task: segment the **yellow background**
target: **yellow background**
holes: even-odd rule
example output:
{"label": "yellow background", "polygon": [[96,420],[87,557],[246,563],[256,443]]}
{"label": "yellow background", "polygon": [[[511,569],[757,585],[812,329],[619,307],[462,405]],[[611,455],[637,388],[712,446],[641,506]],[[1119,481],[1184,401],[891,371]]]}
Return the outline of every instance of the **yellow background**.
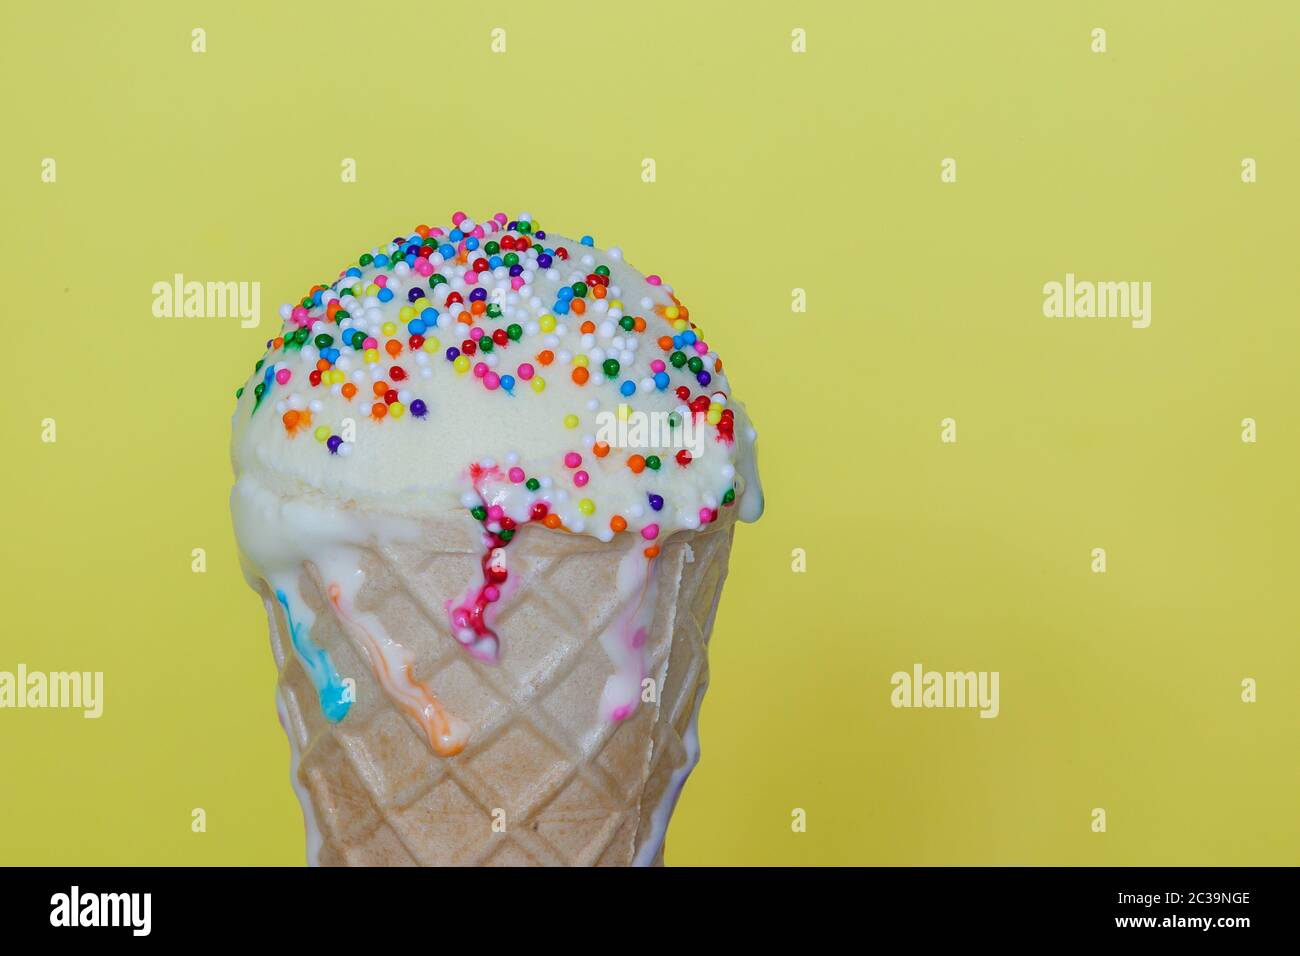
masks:
{"label": "yellow background", "polygon": [[[741,532],[712,647],[713,684],[701,720],[704,754],[668,834],[673,864],[1294,864],[1300,856],[1300,645],[1297,641],[1300,431],[1296,271],[1300,11],[1292,3],[555,3],[493,5],[320,3],[5,3],[2,196],[4,609],[0,669],[104,670],[107,702],[99,722],[65,711],[0,711],[0,863],[298,864],[304,853],[261,606],[239,575],[227,508],[232,397],[277,324],[274,309],[366,248],[420,222],[527,209],[547,228],[622,245],[632,263],[667,277],[722,354],[758,426],[769,513]],[[891,709],[889,676],[914,665],[1001,672],[1001,715]],[[1041,287],[1070,271],[1085,279],[1151,281],[1153,324],[1044,318]],[[178,272],[193,280],[261,281],[263,323],[153,318],[151,285]],[[1090,573],[1092,548],[1107,548],[1109,573]],[[940,444],[942,418],[957,419],[958,444]],[[1240,161],[1258,159],[1259,183],[1241,183]],[[958,183],[940,183],[940,161],[958,159]],[[791,314],[791,288],[807,289],[808,313]],[[507,53],[489,52],[491,28],[507,29]],[[1258,444],[1240,441],[1242,418],[1259,421]],[[1090,53],[1090,30],[1107,29],[1108,52]],[[191,808],[207,809],[208,832],[190,832]],[[340,182],[342,158],[356,158],[359,182]],[[1108,833],[1091,832],[1091,808],[1107,809]],[[207,53],[191,53],[191,28],[207,29]],[[1239,700],[1244,677],[1258,680],[1258,703]],[[57,159],[57,183],[40,182],[42,158]],[[208,573],[190,572],[194,547],[207,549]],[[641,182],[642,158],[657,160],[657,183]],[[807,29],[807,53],[790,51],[794,27]],[[793,548],[807,549],[807,573],[791,572]],[[57,443],[39,440],[45,417],[57,419]],[[790,831],[794,807],[808,812],[807,833]]]}

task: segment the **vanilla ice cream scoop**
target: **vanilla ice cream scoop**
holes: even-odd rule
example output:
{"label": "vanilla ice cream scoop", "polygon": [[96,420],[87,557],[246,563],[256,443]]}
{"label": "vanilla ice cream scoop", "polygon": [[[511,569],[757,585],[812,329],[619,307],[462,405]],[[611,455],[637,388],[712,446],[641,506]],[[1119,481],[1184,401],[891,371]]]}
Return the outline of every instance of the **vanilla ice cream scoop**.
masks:
{"label": "vanilla ice cream scoop", "polygon": [[547,233],[523,215],[514,221],[500,213],[480,225],[457,212],[450,228],[419,228],[358,256],[331,284],[314,286],[297,304],[281,307],[284,324],[241,391],[234,418],[234,470],[283,495],[315,491],[339,501],[398,515],[435,515],[490,500],[517,524],[530,520],[537,505],[546,507],[545,525],[608,540],[618,533],[640,534],[651,545],[661,535],[707,523],[734,504],[745,518],[756,518],[763,507],[753,457],[754,432],[741,405],[732,398],[721,360],[668,285],[627,265],[617,247],[599,251],[588,236],[575,240]]}

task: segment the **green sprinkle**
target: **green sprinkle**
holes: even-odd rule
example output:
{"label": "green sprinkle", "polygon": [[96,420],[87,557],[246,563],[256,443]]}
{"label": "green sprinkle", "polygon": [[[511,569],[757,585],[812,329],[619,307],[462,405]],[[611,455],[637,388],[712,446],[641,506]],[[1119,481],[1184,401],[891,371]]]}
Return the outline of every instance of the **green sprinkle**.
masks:
{"label": "green sprinkle", "polygon": [[658,456],[650,455],[645,458],[645,465],[652,470],[658,470],[661,466],[661,461]]}
{"label": "green sprinkle", "polygon": [[516,532],[512,529],[504,529],[497,533],[502,542],[509,542],[513,537]]}
{"label": "green sprinkle", "polygon": [[605,374],[611,379],[617,376],[620,370],[620,363],[615,359],[611,358],[605,360],[602,364],[602,368]]}
{"label": "green sprinkle", "polygon": [[531,491],[537,491],[540,487],[540,481],[535,478],[529,478],[525,483],[526,487]]}
{"label": "green sprinkle", "polygon": [[473,517],[480,522],[486,519],[487,515],[487,509],[480,505],[470,508],[470,512]]}
{"label": "green sprinkle", "polygon": [[635,321],[633,317],[624,315],[619,321],[619,325],[626,331],[632,331],[635,326]]}
{"label": "green sprinkle", "polygon": [[686,364],[687,359],[684,353],[680,351],[675,351],[670,356],[670,364],[676,368],[680,368]]}
{"label": "green sprinkle", "polygon": [[509,339],[513,341],[518,341],[522,338],[523,331],[522,327],[516,323],[512,323],[507,327],[506,331]]}

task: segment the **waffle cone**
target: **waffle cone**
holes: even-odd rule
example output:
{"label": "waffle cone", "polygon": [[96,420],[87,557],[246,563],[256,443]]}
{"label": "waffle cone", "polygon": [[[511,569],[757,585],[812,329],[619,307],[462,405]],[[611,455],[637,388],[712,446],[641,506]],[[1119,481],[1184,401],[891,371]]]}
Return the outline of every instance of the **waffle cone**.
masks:
{"label": "waffle cone", "polygon": [[354,609],[412,654],[412,676],[434,693],[447,711],[466,723],[471,734],[462,752],[448,758],[434,754],[424,727],[383,689],[363,633],[330,609],[329,586],[316,564],[303,564],[298,590],[315,617],[310,637],[328,652],[341,676],[355,680],[355,701],[344,720],[332,724],[323,716],[312,683],[292,648],[285,611],[261,581],[279,677],[282,716],[295,751],[294,774],[309,829],[309,857],[323,865],[622,865],[662,862],[663,834],[680,788],[698,756],[694,725],[707,682],[707,644],[727,570],[735,517],[728,511],[713,525],[666,539],[651,566],[654,608],[645,651],[658,696],[620,722],[602,719],[597,703],[614,667],[600,639],[622,609],[615,581],[620,560],[646,543],[630,533],[609,542],[527,528],[507,551],[514,590],[500,603],[493,627],[502,639],[498,661],[477,661],[453,638],[445,608],[480,574],[481,535],[474,521],[449,519],[429,523],[421,545],[406,543],[357,551],[365,581],[355,596]]}

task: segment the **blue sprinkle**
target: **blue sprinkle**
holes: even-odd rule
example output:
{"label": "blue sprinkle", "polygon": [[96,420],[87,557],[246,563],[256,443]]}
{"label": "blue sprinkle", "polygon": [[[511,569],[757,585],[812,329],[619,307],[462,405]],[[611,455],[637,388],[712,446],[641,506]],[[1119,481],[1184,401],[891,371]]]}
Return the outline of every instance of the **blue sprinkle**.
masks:
{"label": "blue sprinkle", "polygon": [[353,267],[347,270],[346,275],[350,277],[357,278],[362,277],[362,271],[357,267]]}
{"label": "blue sprinkle", "polygon": [[581,244],[589,247],[594,246],[594,240],[592,236],[588,235],[583,235],[580,240]]}
{"label": "blue sprinkle", "polygon": [[667,371],[655,373],[654,381],[657,388],[662,391],[666,389],[671,381]]}
{"label": "blue sprinkle", "polygon": [[466,249],[470,251],[478,250],[479,246],[479,240],[475,237],[471,236],[466,239]]}
{"label": "blue sprinkle", "polygon": [[387,255],[382,254],[375,257],[374,263],[377,267],[382,268],[387,267],[390,261]]}
{"label": "blue sprinkle", "polygon": [[556,294],[558,299],[565,301],[572,299],[575,294],[572,288],[566,286],[559,289]]}
{"label": "blue sprinkle", "polygon": [[426,332],[427,328],[426,324],[421,320],[417,318],[409,322],[407,327],[408,331],[411,335],[422,335]]}
{"label": "blue sprinkle", "polygon": [[553,305],[552,310],[554,313],[562,315],[566,314],[570,311],[570,307],[568,301],[560,300]]}
{"label": "blue sprinkle", "polygon": [[386,287],[379,290],[377,297],[380,302],[389,302],[393,297],[393,292]]}
{"label": "blue sprinkle", "polygon": [[636,389],[636,384],[630,380],[625,380],[620,387],[620,392],[624,397],[629,397],[635,393]]}
{"label": "blue sprinkle", "polygon": [[439,247],[438,250],[439,255],[445,260],[452,260],[455,256],[455,247],[449,243],[445,243]]}
{"label": "blue sprinkle", "polygon": [[454,228],[449,232],[448,237],[451,242],[454,243],[458,242],[464,238],[465,234],[458,228]]}
{"label": "blue sprinkle", "polygon": [[489,267],[494,270],[501,267],[504,264],[503,259],[500,255],[494,255],[488,260],[489,264]]}
{"label": "blue sprinkle", "polygon": [[500,387],[508,392],[512,391],[515,384],[515,380],[513,376],[509,375],[504,375],[500,377]]}

